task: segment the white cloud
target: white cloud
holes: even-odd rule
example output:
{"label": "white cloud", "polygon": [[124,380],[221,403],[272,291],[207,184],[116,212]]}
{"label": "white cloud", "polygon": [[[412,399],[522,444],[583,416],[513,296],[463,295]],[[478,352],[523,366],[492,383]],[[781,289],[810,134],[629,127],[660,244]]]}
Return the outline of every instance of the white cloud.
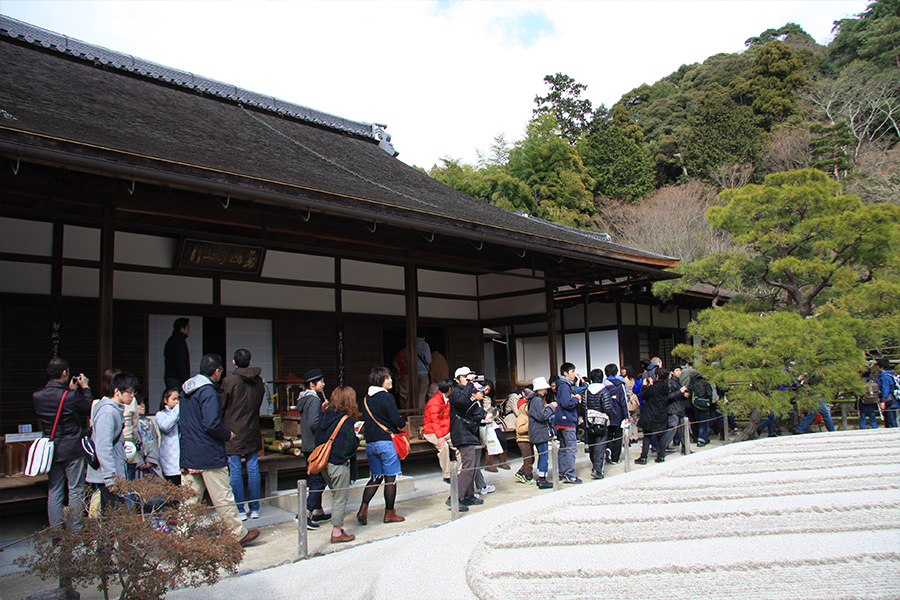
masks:
{"label": "white cloud", "polygon": [[829,41],[832,22],[865,10],[866,0],[574,1],[518,2],[305,1],[299,2],[155,2],[33,1],[3,0],[2,13],[73,37],[352,119],[386,123],[403,161],[428,168],[444,155],[474,163],[477,149],[487,150],[496,134],[503,132],[510,141],[521,138],[532,109],[534,95],[546,93],[543,76],[560,71],[589,86],[584,96],[609,106],[635,86],[656,81],[686,63],[698,62],[716,53],[742,51],[744,39],[792,21],[797,23],[821,43]]}

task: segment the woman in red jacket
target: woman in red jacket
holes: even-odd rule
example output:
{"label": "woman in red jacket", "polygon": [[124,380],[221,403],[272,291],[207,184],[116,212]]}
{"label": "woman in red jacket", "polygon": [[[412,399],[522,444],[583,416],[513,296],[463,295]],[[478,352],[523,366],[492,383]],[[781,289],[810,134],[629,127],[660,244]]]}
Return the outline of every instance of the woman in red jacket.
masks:
{"label": "woman in red jacket", "polygon": [[424,415],[424,438],[437,448],[438,457],[445,483],[450,483],[451,465],[449,456],[450,436],[450,416],[448,398],[453,385],[452,379],[444,379],[438,382],[438,393],[428,400]]}

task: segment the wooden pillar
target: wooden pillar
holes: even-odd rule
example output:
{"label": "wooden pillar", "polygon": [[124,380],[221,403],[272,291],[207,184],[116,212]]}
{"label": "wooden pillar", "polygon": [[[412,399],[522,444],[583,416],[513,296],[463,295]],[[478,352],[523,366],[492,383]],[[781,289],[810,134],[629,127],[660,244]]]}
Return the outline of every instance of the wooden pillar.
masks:
{"label": "wooden pillar", "polygon": [[546,312],[549,350],[550,374],[556,373],[560,366],[557,355],[557,337],[555,313],[555,307],[554,290],[553,286],[549,281],[545,281]]}
{"label": "wooden pillar", "polygon": [[100,256],[98,339],[98,382],[104,371],[112,367],[113,361],[113,350],[112,346],[113,334],[113,294],[115,229],[112,221],[113,209],[107,206],[104,210],[104,219],[101,230]]}
{"label": "wooden pillar", "polygon": [[[405,265],[406,316],[406,360],[408,367],[408,381],[409,399],[406,408],[415,409],[419,408],[418,403],[419,396],[417,370],[418,366],[417,351],[417,325],[418,315],[417,292],[417,267],[409,260]],[[410,251],[408,258],[412,258]]]}
{"label": "wooden pillar", "polygon": [[586,362],[584,375],[587,376],[591,369],[590,331],[589,322],[589,293],[586,287],[583,294],[584,295],[583,304],[584,332],[585,342],[585,352]]}

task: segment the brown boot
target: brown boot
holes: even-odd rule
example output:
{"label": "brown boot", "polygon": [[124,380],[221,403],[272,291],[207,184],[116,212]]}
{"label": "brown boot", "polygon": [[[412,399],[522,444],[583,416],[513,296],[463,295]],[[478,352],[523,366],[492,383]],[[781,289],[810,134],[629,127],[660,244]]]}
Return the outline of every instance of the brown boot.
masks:
{"label": "brown boot", "polygon": [[361,505],[357,514],[357,520],[359,524],[363,525],[367,525],[368,504],[361,504]]}
{"label": "brown boot", "polygon": [[340,534],[336,536],[333,531],[331,537],[331,543],[344,543],[352,541],[355,539],[355,535],[351,534],[347,534],[342,528]]}
{"label": "brown boot", "polygon": [[498,468],[493,465],[493,455],[488,454],[486,457],[484,470],[491,472],[498,472]]}
{"label": "brown boot", "polygon": [[504,452],[499,455],[498,459],[499,463],[499,467],[505,470],[510,470],[511,468],[507,461],[507,454],[508,453]]}
{"label": "brown boot", "polygon": [[386,510],[383,522],[388,523],[392,523],[401,522],[405,521],[405,518],[396,514],[395,510]]}

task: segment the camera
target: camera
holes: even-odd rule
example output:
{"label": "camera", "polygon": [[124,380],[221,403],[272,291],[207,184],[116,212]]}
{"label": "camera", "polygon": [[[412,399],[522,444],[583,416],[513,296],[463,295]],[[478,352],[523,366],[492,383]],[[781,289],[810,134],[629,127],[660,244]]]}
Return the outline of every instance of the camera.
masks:
{"label": "camera", "polygon": [[484,382],[485,378],[485,376],[483,375],[476,375],[474,379],[475,382],[479,382],[480,383]]}

